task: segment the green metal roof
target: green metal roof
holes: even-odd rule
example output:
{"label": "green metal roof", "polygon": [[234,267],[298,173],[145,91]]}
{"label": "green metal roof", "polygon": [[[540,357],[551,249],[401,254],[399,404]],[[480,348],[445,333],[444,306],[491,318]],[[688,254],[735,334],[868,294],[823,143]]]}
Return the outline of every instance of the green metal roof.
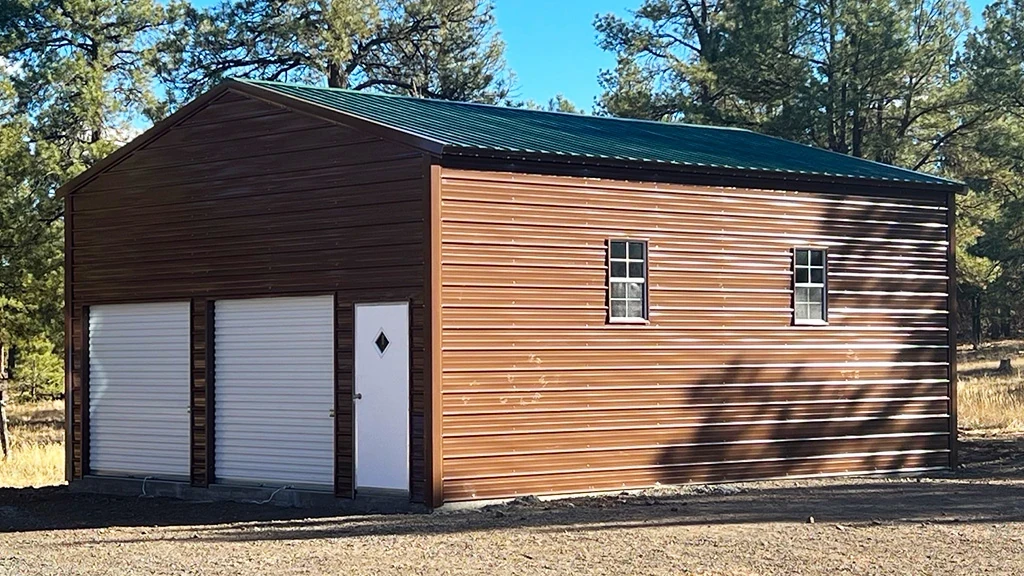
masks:
{"label": "green metal roof", "polygon": [[740,129],[539,111],[517,108],[407,97],[295,84],[240,79],[236,81],[312,103],[419,137],[443,146],[444,153],[509,156],[517,154],[561,157],[584,164],[610,160],[700,168],[712,168],[754,172],[760,174],[821,176],[945,186],[963,186],[958,182],[910,170],[857,158]]}

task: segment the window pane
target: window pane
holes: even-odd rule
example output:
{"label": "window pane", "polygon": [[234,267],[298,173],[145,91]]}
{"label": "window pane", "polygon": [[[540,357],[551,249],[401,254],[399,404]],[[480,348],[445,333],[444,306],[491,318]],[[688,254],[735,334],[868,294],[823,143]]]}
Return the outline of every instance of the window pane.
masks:
{"label": "window pane", "polygon": [[812,266],[823,266],[824,252],[820,250],[811,250],[810,253],[810,262]]}
{"label": "window pane", "polygon": [[808,283],[808,268],[796,268],[796,283]]}
{"label": "window pane", "polygon": [[611,242],[611,258],[626,258],[626,242]]}
{"label": "window pane", "polygon": [[795,318],[798,320],[807,320],[808,306],[805,304],[799,303],[795,305],[794,310]]}
{"label": "window pane", "polygon": [[629,259],[644,259],[644,247],[643,243],[639,242],[629,242]]}
{"label": "window pane", "polygon": [[823,320],[822,307],[820,303],[818,304],[812,304],[808,306],[807,319],[816,320]]}
{"label": "window pane", "polygon": [[808,250],[796,250],[796,265],[808,265]]}
{"label": "window pane", "polygon": [[626,316],[626,302],[623,300],[613,300],[611,303],[611,317],[616,318],[621,318]]}
{"label": "window pane", "polygon": [[812,268],[810,271],[810,277],[812,283],[822,284],[824,281],[824,268]]}
{"label": "window pane", "polygon": [[823,302],[823,288],[808,288],[808,302],[816,303],[820,306]]}
{"label": "window pane", "polygon": [[628,300],[628,316],[632,318],[643,318],[642,307],[642,302],[638,300]]}
{"label": "window pane", "polygon": [[805,288],[797,287],[795,291],[795,303],[804,303],[808,302],[809,298],[809,293],[808,295],[809,288]]}
{"label": "window pane", "polygon": [[646,318],[646,267],[645,263],[647,247],[644,241],[608,240],[609,256],[609,319]]}

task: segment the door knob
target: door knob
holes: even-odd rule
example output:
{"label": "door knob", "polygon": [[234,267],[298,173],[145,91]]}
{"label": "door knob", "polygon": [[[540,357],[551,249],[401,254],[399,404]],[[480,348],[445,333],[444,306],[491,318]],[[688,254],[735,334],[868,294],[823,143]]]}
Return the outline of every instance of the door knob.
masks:
{"label": "door knob", "polygon": [[362,394],[360,393],[355,393],[352,397],[356,400],[358,400],[362,399]]}

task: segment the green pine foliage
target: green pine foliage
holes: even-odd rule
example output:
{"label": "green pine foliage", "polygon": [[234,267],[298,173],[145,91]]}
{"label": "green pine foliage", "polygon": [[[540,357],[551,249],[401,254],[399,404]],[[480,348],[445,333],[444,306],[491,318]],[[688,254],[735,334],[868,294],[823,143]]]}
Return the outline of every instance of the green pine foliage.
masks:
{"label": "green pine foliage", "polygon": [[[969,192],[958,198],[957,237],[961,332],[971,338],[1020,336],[1024,330],[1024,141],[1024,0],[997,0],[984,10],[981,26],[972,29],[965,0],[637,0],[638,6],[626,15],[601,15],[595,21],[599,45],[616,54],[616,65],[599,76],[603,91],[594,112],[631,117],[741,126],[844,153],[939,174],[968,182]],[[53,196],[56,188],[195,95],[229,76],[293,81],[445,99],[500,103],[566,112],[582,111],[560,95],[546,104],[516,101],[492,2],[485,0],[230,0],[202,9],[182,0],[4,0],[0,10],[0,346],[17,348],[14,378],[21,395],[42,396],[59,393],[63,343],[63,205]]]}
{"label": "green pine foliage", "polygon": [[10,391],[16,400],[35,401],[42,399],[56,399],[63,396],[64,389],[64,375],[62,357],[54,353],[52,342],[44,335],[38,335],[20,343],[17,348]]}
{"label": "green pine foliage", "polygon": [[645,0],[627,16],[602,15],[595,22],[601,46],[617,55],[617,67],[602,73],[599,112],[621,116],[739,126],[844,153],[967,181],[970,191],[958,198],[957,237],[961,332],[969,338],[1021,336],[1024,328],[1024,202],[1024,0],[998,0],[985,10],[983,26],[972,30],[965,0],[799,0],[781,3],[774,0]]}
{"label": "green pine foliage", "polygon": [[53,195],[58,187],[127,140],[139,124],[164,116],[167,108],[154,89],[152,68],[146,64],[154,43],[173,18],[173,8],[150,0],[8,0],[0,4],[0,167],[0,294],[0,345],[16,351],[12,379],[20,394],[48,396],[62,388],[63,330],[63,206]]}
{"label": "green pine foliage", "polygon": [[504,45],[495,28],[494,8],[491,3],[478,0],[229,0],[208,9],[188,8],[182,21],[160,42],[156,62],[163,81],[184,99],[190,98],[229,76],[320,84],[338,87],[444,99],[495,103],[507,100],[514,80],[504,60]]}
{"label": "green pine foliage", "polygon": [[504,62],[504,45],[496,31],[492,4],[474,0],[234,0],[203,10],[179,0],[6,0],[0,3],[0,316],[0,346],[15,350],[16,365],[11,376],[21,398],[53,395],[62,387],[61,366],[64,346],[63,205],[54,195],[57,188],[170,112],[179,103],[228,76],[323,82],[338,86],[449,99],[495,102],[507,100],[514,80]]}
{"label": "green pine foliage", "polygon": [[917,168],[936,169],[938,149],[978,122],[972,116],[958,117],[970,100],[968,85],[961,72],[958,48],[968,34],[968,10],[963,0],[927,0],[916,2],[885,0],[801,0],[783,3],[772,0],[738,0],[731,2],[699,0],[645,0],[629,19],[607,14],[596,19],[601,46],[617,54],[618,67],[601,75],[604,92],[598,105],[609,114],[656,119],[684,119],[690,122],[749,127],[778,136],[857,156]]}

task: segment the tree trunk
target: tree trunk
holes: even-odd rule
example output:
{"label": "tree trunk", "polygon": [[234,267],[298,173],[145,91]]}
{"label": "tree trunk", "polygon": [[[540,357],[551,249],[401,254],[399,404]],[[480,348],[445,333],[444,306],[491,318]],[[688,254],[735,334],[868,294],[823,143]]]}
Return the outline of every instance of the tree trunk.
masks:
{"label": "tree trunk", "polygon": [[328,86],[334,88],[348,88],[348,78],[340,64],[332,61],[328,63]]}
{"label": "tree trunk", "polygon": [[862,147],[863,141],[864,123],[860,106],[858,101],[853,111],[852,128],[852,155],[859,158],[864,156]]}
{"label": "tree trunk", "polygon": [[9,455],[9,437],[7,421],[6,404],[6,398],[7,380],[0,380],[0,460],[6,460]]}
{"label": "tree trunk", "polygon": [[975,350],[979,348],[982,340],[982,299],[980,294],[974,296],[973,300],[972,319],[972,338]]}
{"label": "tree trunk", "polygon": [[840,99],[838,116],[839,124],[837,131],[838,133],[838,139],[836,151],[845,154],[849,152],[848,139],[848,115],[849,111],[848,104],[848,89],[846,84],[840,87],[839,94]]}
{"label": "tree trunk", "polygon": [[828,148],[832,151],[840,151],[839,144],[839,137],[837,133],[838,117],[842,112],[837,107],[836,85],[837,81],[836,69],[832,60],[836,53],[836,4],[835,0],[829,0],[827,13],[829,30],[828,35],[828,53],[825,59],[829,64],[824,73],[826,84],[826,116],[828,124]]}

